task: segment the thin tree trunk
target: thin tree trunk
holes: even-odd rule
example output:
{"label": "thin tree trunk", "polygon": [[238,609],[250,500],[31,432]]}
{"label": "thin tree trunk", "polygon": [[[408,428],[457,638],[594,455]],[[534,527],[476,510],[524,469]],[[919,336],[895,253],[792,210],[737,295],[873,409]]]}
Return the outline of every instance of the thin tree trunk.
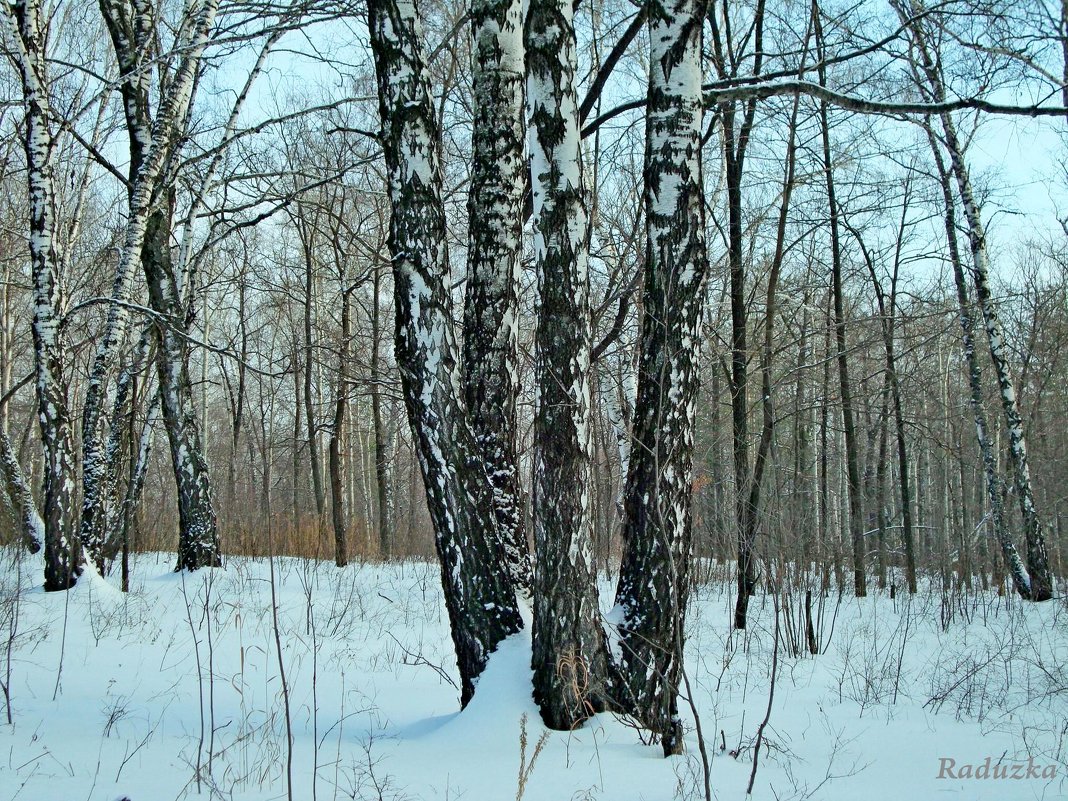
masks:
{"label": "thin tree trunk", "polygon": [[351,334],[350,311],[350,293],[345,284],[345,273],[341,268],[341,326],[338,359],[338,382],[333,421],[329,442],[329,470],[331,490],[331,508],[334,537],[335,565],[342,568],[348,563],[347,520],[345,508],[344,487],[346,440],[345,435],[346,415],[349,385],[346,372],[349,359],[349,347]]}
{"label": "thin tree trunk", "polygon": [[325,514],[325,494],[320,463],[320,452],[315,400],[316,383],[314,377],[315,358],[313,305],[315,298],[315,286],[313,244],[313,225],[301,217],[298,222],[301,232],[304,254],[303,353],[304,357],[302,397],[308,452],[316,514],[317,536],[322,534],[322,527]]}
{"label": "thin tree trunk", "polygon": [[381,362],[380,338],[381,334],[381,306],[380,287],[382,266],[376,265],[373,271],[372,322],[370,371],[371,375],[371,398],[374,445],[374,462],[377,497],[377,527],[379,554],[382,559],[390,559],[393,547],[394,513],[392,501],[390,466],[391,456],[382,411],[382,385],[384,378]]}
{"label": "thin tree trunk", "polygon": [[[735,520],[738,540],[737,595],[734,618],[735,627],[742,630],[746,627],[748,602],[756,583],[754,510],[749,507],[750,470],[749,466],[747,313],[745,291],[745,266],[743,262],[743,228],[742,183],[746,153],[755,118],[756,102],[754,98],[746,102],[739,111],[733,102],[722,103],[719,110],[723,144],[728,212],[727,235],[731,313],[731,365],[732,445],[735,485]],[[717,12],[707,15],[712,37],[713,61],[720,79],[736,78],[737,62],[732,51],[735,46],[729,27],[720,28]],[[760,74],[763,61],[764,0],[757,0],[753,26],[753,76]]]}
{"label": "thin tree trunk", "polygon": [[[895,332],[897,316],[897,288],[907,209],[907,202],[902,210],[888,297],[876,272],[874,260],[857,232],[853,232],[862,251],[874,289],[880,316],[880,323],[886,363],[886,378],[894,415],[896,451],[899,473],[899,482],[902,524],[902,539],[905,556],[905,571],[909,594],[917,593],[917,574],[912,513],[912,501],[903,406],[897,367]],[[881,442],[880,447],[880,468],[885,469],[885,452]],[[880,532],[884,532],[886,520],[881,519]],[[885,510],[880,501],[880,512],[885,519]]]}
{"label": "thin tree trunk", "polygon": [[[854,418],[853,400],[848,365],[839,219],[840,210],[837,202],[831,154],[827,103],[821,100],[819,110],[822,145],[822,155],[830,218],[832,282],[835,336],[845,443],[845,453],[849,508],[849,523],[852,545],[855,596],[862,597],[866,595],[864,524],[861,481],[858,460],[858,446]],[[823,39],[818,8],[814,16],[817,47],[822,66],[823,52]],[[825,68],[821,66],[819,72],[821,85],[826,83]]]}

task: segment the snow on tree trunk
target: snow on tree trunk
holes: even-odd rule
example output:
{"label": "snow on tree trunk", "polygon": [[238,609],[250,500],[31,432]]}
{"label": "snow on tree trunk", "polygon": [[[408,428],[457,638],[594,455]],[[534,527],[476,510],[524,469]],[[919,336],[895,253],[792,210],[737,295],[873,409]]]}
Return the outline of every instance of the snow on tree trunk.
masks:
{"label": "snow on tree trunk", "polygon": [[539,288],[535,378],[538,396],[534,427],[533,509],[535,558],[533,644],[534,696],[548,727],[568,730],[604,705],[608,664],[607,646],[600,620],[592,542],[591,409],[590,369],[591,333],[588,263],[588,221],[583,194],[578,109],[575,81],[576,47],[571,0],[531,0],[525,30],[536,268]]}
{"label": "snow on tree trunk", "polygon": [[519,387],[518,364],[518,293],[525,162],[523,13],[522,0],[475,0],[470,10],[474,47],[472,60],[474,109],[472,170],[469,198],[469,252],[464,324],[464,393],[471,424],[493,487],[497,518],[509,568],[516,587],[528,595],[531,587],[531,562],[524,528],[516,438],[516,403]]}
{"label": "snow on tree trunk", "polygon": [[[55,237],[55,196],[52,158],[54,142],[51,126],[45,51],[46,23],[37,0],[18,0],[3,11],[15,49],[15,60],[22,84],[25,119],[24,129],[29,205],[29,245],[33,285],[33,337],[39,426],[44,450],[42,515],[45,557],[45,590],[64,590],[74,585],[81,570],[81,552],[78,542],[70,537],[73,526],[76,471],[73,454],[73,434],[67,400],[67,387],[63,373],[64,354],[60,334],[57,266],[59,262]],[[30,514],[23,503],[23,515]]]}
{"label": "snow on tree trunk", "polygon": [[[989,260],[979,206],[974,196],[962,146],[951,114],[943,112],[938,115],[941,126],[942,140],[951,162],[947,168],[941,153],[941,145],[928,125],[926,132],[941,173],[947,211],[953,204],[949,185],[951,177],[955,179],[964,213],[972,259],[971,270],[978,305],[985,325],[990,353],[999,387],[1001,403],[1009,435],[1009,450],[1015,485],[1023,518],[1029,576],[1026,591],[1020,590],[1026,574],[1021,565],[1009,562],[1018,592],[1035,601],[1048,600],[1052,595],[1052,578],[1045,544],[1031,486],[1024,429],[1008,362],[1004,337],[989,283]],[[925,21],[918,17],[908,22],[915,57],[910,62],[914,81],[926,101],[943,102],[947,95],[941,63],[930,47]],[[1006,549],[1007,531],[999,534],[1007,560],[1012,555]],[[904,9],[898,6],[897,14],[904,23],[908,17]],[[984,464],[989,482],[992,475],[984,454]],[[984,434],[980,430],[980,446]],[[992,465],[996,476],[996,461]]]}
{"label": "snow on tree trunk", "polygon": [[40,515],[30,487],[26,480],[6,431],[0,429],[0,478],[3,482],[0,486],[0,499],[6,503],[12,515],[13,522],[20,531],[23,543],[32,554],[39,552],[45,539],[44,523]]}
{"label": "snow on tree trunk", "polygon": [[136,404],[136,381],[144,367],[150,346],[154,338],[154,330],[152,324],[146,324],[143,329],[141,337],[132,355],[128,356],[116,382],[116,389],[110,422],[110,431],[105,450],[104,462],[106,467],[102,481],[101,498],[102,511],[98,516],[99,523],[103,528],[106,539],[104,545],[97,554],[100,561],[95,565],[102,574],[107,564],[117,556],[122,544],[118,532],[120,521],[120,504],[117,497],[119,464],[122,450],[129,435],[127,422],[129,414]]}
{"label": "snow on tree trunk", "polygon": [[499,641],[522,628],[514,587],[507,572],[498,569],[503,561],[491,487],[461,401],[457,349],[453,333],[444,210],[441,198],[442,175],[438,148],[439,130],[420,51],[422,35],[412,0],[372,0],[368,4],[368,27],[376,68],[383,135],[382,139],[392,211],[388,244],[393,262],[396,315],[396,355],[407,409],[426,490],[461,681],[461,704],[465,706],[473,696],[476,680]]}
{"label": "snow on tree trunk", "polygon": [[171,256],[170,239],[173,199],[173,192],[167,192],[168,197],[150,216],[141,258],[152,308],[159,315],[157,361],[162,415],[170,446],[179,513],[178,570],[221,566],[216,514],[198,417],[194,404],[188,363],[187,316]]}
{"label": "snow on tree trunk", "polygon": [[643,319],[633,446],[626,491],[625,548],[616,597],[619,619],[620,703],[660,736],[666,756],[683,750],[681,721],[678,716],[678,691],[681,678],[691,542],[692,462],[698,380],[699,335],[707,270],[700,144],[702,130],[701,55],[703,4],[692,0],[652,3],[649,10],[650,70],[646,121],[645,200],[647,235],[643,300]]}
{"label": "snow on tree trunk", "polygon": [[942,121],[953,174],[956,178],[967,225],[968,238],[972,256],[971,270],[977,301],[986,329],[990,354],[998,384],[1000,398],[1008,432],[1010,461],[1024,525],[1027,565],[1030,576],[1030,600],[1043,601],[1052,598],[1052,580],[1047,551],[1030,480],[1025,433],[1009,365],[1004,335],[989,282],[989,261],[985,234],[980,211],[972,190],[969,174],[951,116],[943,114]]}
{"label": "snow on tree trunk", "polygon": [[945,212],[945,224],[950,260],[954,276],[962,335],[962,348],[968,375],[970,398],[978,444],[983,464],[990,507],[991,524],[1016,590],[1022,597],[1030,597],[1031,581],[1009,533],[1004,513],[1002,482],[998,470],[998,455],[990,437],[984,407],[982,373],[975,347],[975,323],[957,239],[956,207],[951,190],[951,176],[942,156],[939,143],[930,127],[925,127],[940,178]]}
{"label": "snow on tree trunk", "polygon": [[[111,38],[122,80],[119,84],[130,142],[129,199],[125,233],[113,282],[107,318],[91,366],[82,417],[83,490],[80,538],[91,559],[100,563],[106,538],[104,507],[106,492],[105,410],[112,405],[110,376],[118,350],[126,337],[130,314],[128,304],[138,263],[141,258],[150,217],[159,198],[158,187],[164,181],[181,142],[201,60],[218,8],[218,0],[187,4],[189,22],[183,26],[175,46],[176,60],[153,118],[148,112],[151,70],[144,63],[150,54],[156,18],[150,5],[120,0],[100,0],[100,9]],[[206,521],[190,521],[196,528]]]}

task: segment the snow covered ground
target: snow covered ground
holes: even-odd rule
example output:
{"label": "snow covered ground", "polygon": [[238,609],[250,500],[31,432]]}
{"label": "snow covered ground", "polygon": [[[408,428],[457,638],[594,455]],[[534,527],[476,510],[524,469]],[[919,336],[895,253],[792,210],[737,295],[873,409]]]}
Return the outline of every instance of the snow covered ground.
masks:
{"label": "snow covered ground", "polygon": [[[0,725],[0,801],[161,801],[198,796],[243,801],[288,798],[317,801],[340,799],[510,801],[520,792],[521,763],[526,766],[521,798],[529,801],[702,799],[702,770],[692,726],[688,756],[666,760],[626,722],[603,714],[573,733],[545,732],[530,697],[529,634],[516,635],[495,654],[468,710],[458,713],[455,669],[435,565],[349,566],[284,558],[269,562],[230,558],[224,570],[172,574],[173,554],[139,556],[131,593],[123,596],[112,581],[88,576],[70,593],[45,594],[39,589],[40,563],[3,550],[0,554],[0,676],[10,677],[11,725]],[[829,598],[822,611],[825,652],[817,657],[781,654],[752,799],[868,800],[961,798],[967,801],[1068,798],[1068,618],[1057,601],[1035,607],[987,593],[946,604],[938,592],[928,592],[913,600]],[[754,599],[750,631],[731,634],[731,585],[714,583],[697,593],[690,619],[688,673],[706,741],[714,798],[744,801],[753,763],[753,742],[768,708],[776,615],[770,597]],[[961,778],[984,767],[1008,772],[1008,778]]]}

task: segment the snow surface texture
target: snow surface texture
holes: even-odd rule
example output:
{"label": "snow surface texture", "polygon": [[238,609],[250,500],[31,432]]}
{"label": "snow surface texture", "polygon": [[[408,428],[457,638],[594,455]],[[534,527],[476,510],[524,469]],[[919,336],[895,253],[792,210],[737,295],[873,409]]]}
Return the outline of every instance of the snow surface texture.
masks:
{"label": "snow surface texture", "polygon": [[[10,660],[12,726],[0,722],[0,801],[220,798],[246,801],[287,797],[286,707],[273,626],[270,563],[232,558],[225,569],[173,575],[174,554],[144,555],[134,562],[134,590],[126,596],[91,572],[69,594],[40,591],[41,561],[0,550],[0,679],[8,674],[7,647],[13,619],[17,624]],[[279,558],[274,563],[278,623],[292,731],[292,798],[507,801],[517,796],[523,720],[527,776],[522,799],[644,801],[701,798],[696,742],[688,709],[688,756],[667,760],[621,720],[602,714],[574,733],[551,732],[531,768],[531,760],[544,730],[530,696],[529,633],[514,635],[493,656],[468,709],[461,714],[437,565],[352,566],[340,571],[331,564]],[[933,590],[909,602],[884,596],[826,601],[822,638],[828,649],[819,657],[780,655],[774,701],[753,793],[753,799],[991,799],[1060,799],[1068,796],[1064,730],[1068,719],[1068,622],[1058,602],[1034,606],[984,593],[946,606]],[[732,634],[729,570],[694,594],[686,662],[709,746],[714,797],[744,800],[756,731],[767,709],[774,625],[772,599],[754,598],[749,632]],[[938,779],[941,757],[978,765],[988,756],[1007,765],[1021,759],[1056,768],[1056,779]]]}

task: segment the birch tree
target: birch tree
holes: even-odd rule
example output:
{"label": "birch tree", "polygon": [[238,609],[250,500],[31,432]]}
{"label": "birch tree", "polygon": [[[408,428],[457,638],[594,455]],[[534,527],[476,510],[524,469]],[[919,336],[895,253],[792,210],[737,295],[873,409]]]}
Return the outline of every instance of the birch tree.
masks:
{"label": "birch tree", "polygon": [[[103,499],[107,497],[104,411],[112,405],[111,371],[129,326],[129,304],[136,264],[141,262],[150,286],[150,299],[161,323],[158,368],[164,419],[168,432],[180,507],[179,570],[219,564],[218,537],[206,465],[191,396],[186,349],[184,287],[169,260],[175,159],[180,151],[201,61],[218,9],[218,0],[187,4],[183,9],[173,45],[174,62],[168,67],[152,65],[159,33],[157,11],[151,4],[132,3],[127,0],[100,0],[100,10],[110,35],[120,75],[119,87],[129,140],[128,209],[124,239],[116,269],[106,323],[91,368],[82,419],[83,455],[83,490],[81,539],[90,557],[102,566],[105,537]],[[159,100],[154,111],[151,107],[151,77],[157,70],[161,77]]]}
{"label": "birch tree", "polygon": [[691,504],[693,447],[698,383],[698,355],[707,262],[705,246],[701,148],[703,110],[701,52],[705,4],[699,0],[671,0],[649,4],[650,71],[646,124],[645,185],[646,251],[637,403],[626,490],[624,534],[625,550],[615,599],[621,615],[619,637],[624,704],[660,737],[665,756],[683,751],[682,728],[677,706],[681,679],[692,530]]}
{"label": "birch tree", "polygon": [[424,67],[420,21],[412,0],[370,0],[366,11],[375,66],[391,214],[388,248],[392,258],[397,322],[395,347],[405,401],[425,487],[461,681],[461,704],[465,706],[474,695],[475,681],[499,642],[522,627],[510,574],[496,569],[505,559],[494,506],[492,488],[482,463],[481,452],[468,424],[461,393],[457,347],[453,330],[439,150],[439,124]]}
{"label": "birch tree", "polygon": [[[38,418],[44,454],[42,515],[45,562],[45,590],[63,590],[74,585],[81,570],[81,549],[74,536],[76,470],[73,431],[68,403],[65,354],[60,331],[59,243],[56,237],[56,198],[54,172],[55,139],[46,51],[50,13],[39,0],[18,0],[4,7],[4,24],[21,82],[24,113],[24,143],[29,204],[29,247],[33,285],[33,336]],[[16,501],[35,526],[25,493]],[[17,474],[9,458],[5,458],[5,475],[17,481]]]}
{"label": "birch tree", "polygon": [[571,0],[533,0],[529,5],[525,29],[536,267],[539,293],[537,318],[535,379],[538,395],[534,428],[533,507],[535,558],[533,645],[534,695],[547,726],[568,730],[603,705],[609,656],[599,614],[592,540],[591,412],[590,369],[589,233],[582,178],[578,101],[575,76],[577,57]]}
{"label": "birch tree", "polygon": [[532,579],[530,557],[524,528],[517,444],[519,281],[525,161],[523,7],[521,0],[473,0],[470,13],[474,47],[472,57],[472,90],[474,101],[471,176],[468,204],[469,247],[464,323],[464,393],[472,427],[493,488],[495,510],[511,576],[516,587],[529,595]]}
{"label": "birch tree", "polygon": [[[1037,602],[1052,598],[1052,580],[1044,537],[1035,502],[1027,456],[1026,437],[1020,412],[1004,334],[990,285],[990,267],[985,230],[955,121],[949,112],[943,111],[936,116],[940,124],[941,142],[931,140],[932,149],[944,148],[963,212],[971,258],[970,271],[978,306],[984,323],[989,353],[994,370],[1009,441],[1009,452],[1014,484],[1023,521],[1028,572],[1027,597]],[[913,57],[910,63],[915,81],[925,99],[935,104],[944,102],[947,96],[944,78],[939,60],[933,51],[924,21],[913,19],[909,25]],[[904,3],[894,3],[903,22],[907,19]]]}

